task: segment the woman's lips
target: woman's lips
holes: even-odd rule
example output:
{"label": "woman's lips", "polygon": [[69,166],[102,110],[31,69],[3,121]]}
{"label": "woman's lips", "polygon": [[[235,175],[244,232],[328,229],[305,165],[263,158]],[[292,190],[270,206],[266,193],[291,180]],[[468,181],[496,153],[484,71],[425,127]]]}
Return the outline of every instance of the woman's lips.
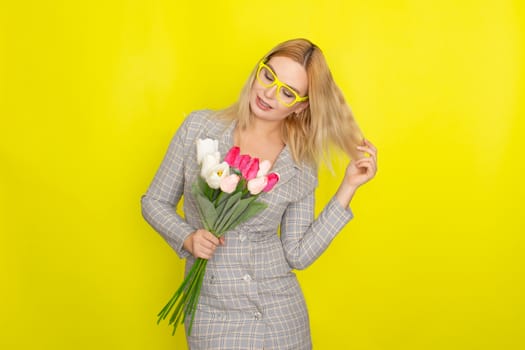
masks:
{"label": "woman's lips", "polygon": [[272,109],[272,107],[266,103],[260,98],[257,96],[256,100],[256,104],[257,104],[259,108],[265,111]]}

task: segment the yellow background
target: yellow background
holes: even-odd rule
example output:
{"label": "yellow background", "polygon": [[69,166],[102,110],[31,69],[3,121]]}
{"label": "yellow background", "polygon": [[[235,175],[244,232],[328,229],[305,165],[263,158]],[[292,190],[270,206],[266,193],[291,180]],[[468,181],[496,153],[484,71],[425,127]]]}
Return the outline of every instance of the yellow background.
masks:
{"label": "yellow background", "polygon": [[[0,6],[0,232],[0,349],[186,349],[181,331],[174,338],[166,324],[156,325],[156,315],[182,279],[182,262],[141,217],[139,201],[156,171],[171,137],[186,114],[198,108],[223,108],[234,101],[256,61],[279,41],[304,36],[319,44],[367,137],[379,147],[379,171],[376,179],[358,191],[352,206],[356,217],[315,264],[299,274],[309,307],[315,349],[525,349],[524,280],[524,111],[524,9],[520,1],[209,1],[54,1],[3,2]],[[323,170],[318,195],[318,211],[328,201],[341,177],[342,163],[338,163],[335,177]]]}

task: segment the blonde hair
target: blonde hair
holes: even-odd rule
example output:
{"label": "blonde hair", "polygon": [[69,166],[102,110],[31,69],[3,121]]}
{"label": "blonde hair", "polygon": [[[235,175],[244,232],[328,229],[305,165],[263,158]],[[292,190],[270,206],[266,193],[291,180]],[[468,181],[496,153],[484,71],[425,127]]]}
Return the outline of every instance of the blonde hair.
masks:
{"label": "blonde hair", "polygon": [[[284,121],[282,130],[283,140],[289,147],[295,162],[299,164],[304,163],[317,166],[323,159],[330,167],[330,149],[333,144],[352,158],[356,159],[360,157],[355,146],[363,144],[363,136],[341,91],[334,81],[321,49],[306,39],[293,39],[279,44],[261,59],[266,61],[275,56],[284,56],[292,59],[305,67],[308,79],[308,107],[297,113],[290,114]],[[257,65],[251,73],[241,92],[239,100],[229,107],[216,113],[219,118],[238,121],[238,126],[243,129],[249,126],[253,116],[250,109],[249,102],[250,92],[256,78]]]}

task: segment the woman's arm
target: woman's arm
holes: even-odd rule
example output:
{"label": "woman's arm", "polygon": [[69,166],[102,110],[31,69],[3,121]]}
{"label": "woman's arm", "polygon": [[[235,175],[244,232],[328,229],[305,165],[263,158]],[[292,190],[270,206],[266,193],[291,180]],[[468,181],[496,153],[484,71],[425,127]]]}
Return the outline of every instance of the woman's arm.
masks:
{"label": "woman's arm", "polygon": [[281,224],[281,239],[286,258],[290,266],[295,269],[304,269],[312,263],[324,252],[335,237],[349,221],[353,218],[353,214],[349,208],[345,208],[337,201],[335,197],[328,203],[317,219],[314,220],[314,193],[312,192],[299,201],[291,203],[285,211]]}
{"label": "woman's arm", "polygon": [[375,175],[377,171],[377,149],[370,141],[364,140],[365,145],[357,147],[358,151],[369,153],[368,157],[361,158],[357,160],[352,160],[346,169],[345,176],[335,196],[336,198],[343,207],[348,207],[358,187],[372,179]]}
{"label": "woman's arm", "polygon": [[351,161],[347,168],[342,182],[337,192],[317,218],[314,221],[314,195],[313,191],[300,200],[290,204],[284,213],[281,225],[281,238],[286,258],[291,267],[295,269],[304,269],[312,263],[324,252],[335,237],[353,217],[349,205],[358,187],[367,182],[374,177],[377,170],[377,150],[369,141],[365,141],[365,146],[358,147],[359,151],[369,153],[369,157],[362,158],[356,161]]}
{"label": "woman's arm", "polygon": [[181,216],[177,214],[175,208],[182,196],[184,187],[184,161],[186,138],[190,115],[186,119],[180,127],[172,139],[162,162],[154,177],[145,195],[141,197],[142,214],[146,221],[159,233],[181,258],[186,258],[189,254],[183,247],[184,240],[192,233],[197,230],[187,223]]}

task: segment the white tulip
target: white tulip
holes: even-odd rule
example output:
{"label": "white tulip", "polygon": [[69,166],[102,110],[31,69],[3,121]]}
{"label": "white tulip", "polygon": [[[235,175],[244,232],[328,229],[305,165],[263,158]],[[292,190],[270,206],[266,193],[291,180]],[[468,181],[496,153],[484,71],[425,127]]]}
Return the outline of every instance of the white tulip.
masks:
{"label": "white tulip", "polygon": [[215,140],[208,138],[204,139],[198,139],[197,142],[197,158],[198,164],[201,164],[203,160],[205,155],[208,154],[218,152],[218,140]]}
{"label": "white tulip", "polygon": [[206,178],[208,173],[215,167],[220,163],[220,153],[218,152],[212,152],[214,153],[209,153],[204,155],[202,160],[201,173],[201,177]]}
{"label": "white tulip", "polygon": [[230,169],[229,165],[225,162],[216,165],[210,169],[204,177],[209,186],[214,189],[218,189],[220,186],[221,180],[226,177],[230,175]]}

